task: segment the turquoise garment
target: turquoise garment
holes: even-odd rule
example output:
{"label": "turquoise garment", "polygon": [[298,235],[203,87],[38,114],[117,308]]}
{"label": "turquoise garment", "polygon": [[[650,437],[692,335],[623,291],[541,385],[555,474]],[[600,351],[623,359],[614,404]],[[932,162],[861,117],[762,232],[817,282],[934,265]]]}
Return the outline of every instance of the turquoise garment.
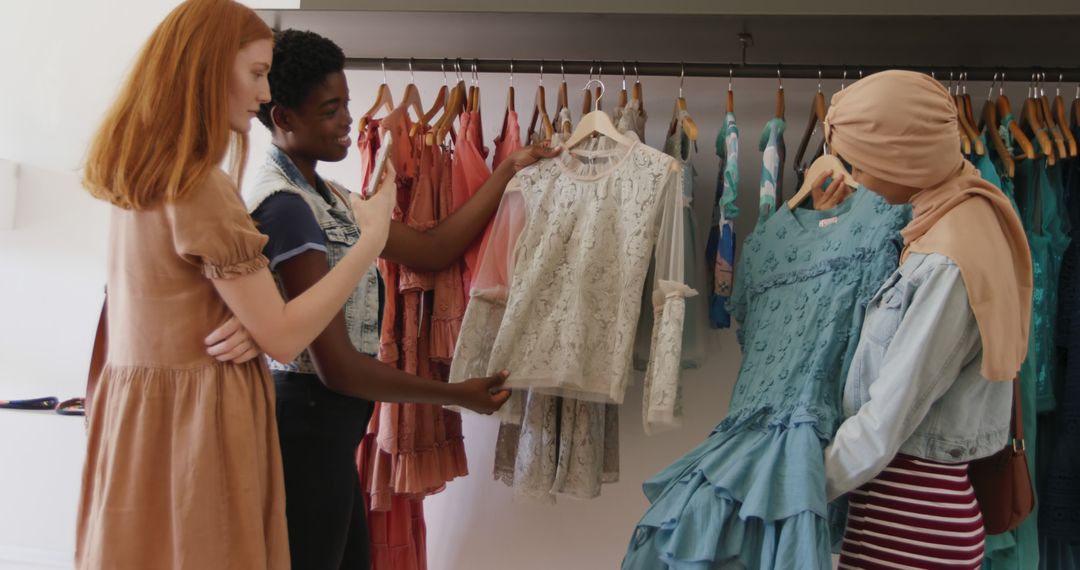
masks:
{"label": "turquoise garment", "polygon": [[759,188],[759,222],[771,216],[779,207],[780,198],[782,194],[782,180],[786,154],[783,136],[785,128],[784,118],[773,118],[767,122],[762,134],[759,145],[759,149],[763,154],[763,161],[761,177]]}
{"label": "turquoise garment", "polygon": [[[1027,458],[1032,481],[1037,481],[1036,463],[1038,412],[1053,409],[1053,384],[1056,363],[1055,330],[1057,311],[1057,294],[1061,260],[1068,245],[1068,223],[1065,212],[1060,166],[1047,167],[1045,159],[1017,162],[1015,180],[1009,180],[1000,164],[996,164],[1003,191],[1012,198],[1024,225],[1032,255],[1034,289],[1028,355],[1020,370]],[[1036,508],[1026,521],[1014,531],[987,537],[984,568],[991,570],[1022,570],[1037,568],[1040,563],[1037,501]],[[1002,123],[1002,134],[1008,149],[1012,152],[1012,140],[1007,128],[1012,116],[1007,116]]]}
{"label": "turquoise garment", "polygon": [[841,391],[858,340],[867,301],[897,267],[901,243],[898,232],[906,222],[905,209],[891,207],[876,195],[862,188],[833,211],[781,209],[759,224],[744,244],[731,305],[744,355],[728,414],[705,441],[643,485],[651,506],[638,523],[622,565],[623,569],[686,568],[722,568],[735,560],[750,569],[831,568],[829,511],[826,499],[823,449],[842,422]]}
{"label": "turquoise garment", "polygon": [[716,153],[720,160],[720,166],[709,234],[706,247],[706,273],[708,277],[709,323],[713,329],[725,329],[730,327],[730,315],[726,307],[732,291],[735,260],[736,238],[733,220],[739,215],[739,209],[735,203],[737,195],[739,175],[738,164],[738,141],[739,133],[734,113],[728,112],[725,117],[724,124],[716,139]]}

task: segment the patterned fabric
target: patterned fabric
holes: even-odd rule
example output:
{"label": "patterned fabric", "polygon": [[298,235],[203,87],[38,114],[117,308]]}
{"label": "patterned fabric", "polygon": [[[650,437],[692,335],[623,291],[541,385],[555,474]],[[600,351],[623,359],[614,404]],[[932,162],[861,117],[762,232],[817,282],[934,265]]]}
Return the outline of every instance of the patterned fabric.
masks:
{"label": "patterned fabric", "polygon": [[521,212],[517,239],[490,241],[483,261],[492,260],[490,281],[475,285],[451,369],[451,382],[488,375],[504,369],[514,371],[505,386],[603,403],[621,403],[631,373],[632,347],[639,311],[639,301],[650,259],[656,251],[657,280],[654,301],[656,321],[650,366],[646,373],[645,421],[647,432],[668,428],[679,424],[678,384],[685,297],[697,294],[683,283],[683,240],[681,195],[678,188],[678,166],[672,158],[634,141],[628,148],[600,149],[585,146],[520,171],[507,188],[499,215],[514,216],[513,209]]}
{"label": "patterned fabric", "polygon": [[716,186],[716,194],[706,249],[706,271],[709,278],[709,320],[711,328],[722,329],[730,327],[730,316],[727,306],[734,284],[734,273],[736,237],[733,222],[740,212],[735,203],[737,195],[739,175],[738,168],[738,130],[733,113],[727,113],[724,124],[716,140],[716,152],[720,160],[719,174]]}
{"label": "patterned fabric", "polygon": [[862,325],[866,302],[897,266],[900,248],[898,231],[904,224],[903,208],[893,208],[869,191],[862,189],[831,212],[781,209],[758,225],[744,245],[731,306],[742,327],[737,331],[744,354],[728,415],[704,442],[643,485],[651,506],[637,525],[622,565],[624,569],[684,568],[727,568],[737,562],[748,568],[830,568],[831,540],[826,497],[823,448],[842,421],[841,390]]}
{"label": "patterned fabric", "polygon": [[[512,488],[514,498],[551,504],[561,495],[581,499],[590,499],[599,496],[603,484],[617,482],[619,477],[619,406],[548,395],[531,390],[514,390],[503,414],[497,438],[493,473],[495,478]],[[506,215],[511,209],[507,208],[494,220],[491,237],[505,244],[520,227],[521,220],[512,220]],[[627,114],[622,114],[619,129],[631,128],[636,122],[626,118],[634,107],[628,107]],[[561,133],[555,133],[551,142],[553,146],[561,145]],[[505,267],[500,274],[507,275]],[[501,321],[501,311],[496,320]]]}
{"label": "patterned fabric", "polygon": [[759,191],[759,220],[766,219],[779,208],[782,195],[782,180],[786,155],[783,136],[785,125],[784,119],[778,117],[772,119],[767,122],[761,137],[759,147],[763,154],[763,163]]}

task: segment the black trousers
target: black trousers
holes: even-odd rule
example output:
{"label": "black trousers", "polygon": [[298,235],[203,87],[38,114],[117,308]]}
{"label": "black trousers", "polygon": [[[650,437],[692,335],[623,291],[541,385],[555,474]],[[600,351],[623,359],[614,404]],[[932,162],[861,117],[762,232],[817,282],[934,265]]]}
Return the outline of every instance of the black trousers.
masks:
{"label": "black trousers", "polygon": [[365,432],[373,410],[373,402],[341,395],[327,389],[315,375],[284,372],[273,372],[277,398],[277,419],[284,470],[287,521],[293,570],[358,570],[370,568],[370,544],[355,458],[357,448]]}

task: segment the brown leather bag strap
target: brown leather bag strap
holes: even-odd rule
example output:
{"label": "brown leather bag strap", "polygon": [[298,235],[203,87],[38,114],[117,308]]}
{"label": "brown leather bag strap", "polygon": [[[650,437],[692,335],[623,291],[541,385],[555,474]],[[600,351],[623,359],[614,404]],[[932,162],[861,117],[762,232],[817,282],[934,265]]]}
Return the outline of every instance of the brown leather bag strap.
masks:
{"label": "brown leather bag strap", "polygon": [[96,385],[105,363],[107,351],[107,292],[103,302],[93,344],[87,379],[85,399],[85,411],[89,414]]}
{"label": "brown leather bag strap", "polygon": [[1022,406],[1021,387],[1019,377],[1013,380],[1013,430],[1014,446],[1020,449],[1026,449],[1026,445],[1024,442],[1024,434]]}

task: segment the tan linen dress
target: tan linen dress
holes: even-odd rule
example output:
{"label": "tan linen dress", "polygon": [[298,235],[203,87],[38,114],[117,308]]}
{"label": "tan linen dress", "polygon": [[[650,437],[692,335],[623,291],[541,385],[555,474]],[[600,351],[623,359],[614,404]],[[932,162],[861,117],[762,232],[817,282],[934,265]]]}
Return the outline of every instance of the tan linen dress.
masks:
{"label": "tan linen dress", "polygon": [[87,451],[77,523],[76,563],[79,569],[276,569],[289,567],[283,476],[275,418],[273,384],[262,357],[243,364],[220,363],[206,354],[205,337],[228,318],[228,309],[213,287],[211,279],[241,277],[268,265],[261,252],[267,238],[256,230],[231,180],[216,168],[206,181],[180,201],[141,211],[112,208],[108,249],[108,357],[96,389],[89,424]]}

